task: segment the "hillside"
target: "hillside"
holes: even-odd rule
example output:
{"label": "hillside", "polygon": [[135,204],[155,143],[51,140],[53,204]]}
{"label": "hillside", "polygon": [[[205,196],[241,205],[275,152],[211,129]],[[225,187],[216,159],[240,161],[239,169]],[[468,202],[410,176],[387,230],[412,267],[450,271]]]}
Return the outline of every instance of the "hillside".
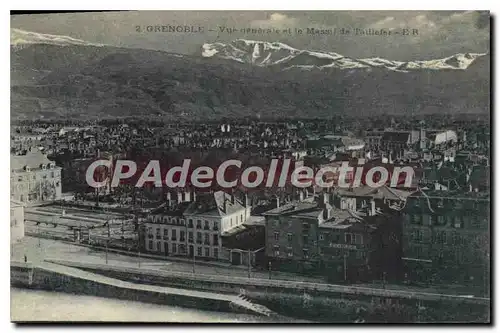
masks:
{"label": "hillside", "polygon": [[260,66],[215,57],[189,56],[149,50],[120,48],[99,45],[69,44],[63,45],[31,43],[11,46],[11,109],[13,118],[53,117],[96,118],[138,116],[161,118],[174,121],[178,119],[209,119],[252,115],[290,117],[327,117],[333,114],[346,114],[363,116],[375,114],[473,112],[489,112],[489,57],[479,57],[464,70],[452,70],[394,71],[374,66],[364,70],[329,67],[321,70],[304,70],[300,68],[288,68]]}

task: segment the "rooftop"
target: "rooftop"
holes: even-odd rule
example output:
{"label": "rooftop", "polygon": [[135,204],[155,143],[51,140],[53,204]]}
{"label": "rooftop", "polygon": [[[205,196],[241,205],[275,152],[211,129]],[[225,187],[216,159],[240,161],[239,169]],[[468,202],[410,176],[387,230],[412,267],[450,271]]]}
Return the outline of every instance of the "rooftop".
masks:
{"label": "rooftop", "polygon": [[26,155],[11,155],[10,162],[10,166],[11,170],[19,170],[25,168],[23,167],[28,167],[33,169],[40,168],[40,165],[47,165],[53,162],[48,159],[46,155],[44,155],[41,151],[37,149],[32,150],[27,152]]}
{"label": "rooftop", "polygon": [[241,211],[245,209],[244,205],[233,195],[227,193],[223,191],[216,191],[218,192],[197,196],[196,202],[191,202],[184,213],[186,215],[206,215],[223,216],[230,215],[237,212]]}

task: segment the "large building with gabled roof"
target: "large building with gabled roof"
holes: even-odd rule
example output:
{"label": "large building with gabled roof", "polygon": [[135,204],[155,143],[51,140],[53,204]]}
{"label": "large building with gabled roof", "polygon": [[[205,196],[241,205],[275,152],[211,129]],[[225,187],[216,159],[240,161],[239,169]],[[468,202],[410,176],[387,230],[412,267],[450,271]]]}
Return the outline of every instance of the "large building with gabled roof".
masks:
{"label": "large building with gabled roof", "polygon": [[19,201],[28,204],[58,200],[61,198],[61,168],[56,166],[55,162],[52,161],[38,149],[32,149],[24,155],[11,155],[10,163],[11,175],[11,198]]}

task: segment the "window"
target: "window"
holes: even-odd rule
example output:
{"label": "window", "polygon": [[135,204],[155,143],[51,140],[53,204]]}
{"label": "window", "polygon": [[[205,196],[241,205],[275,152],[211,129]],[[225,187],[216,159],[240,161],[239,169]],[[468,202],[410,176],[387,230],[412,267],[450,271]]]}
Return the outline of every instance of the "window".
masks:
{"label": "window", "polygon": [[54,172],[50,172],[50,177],[53,178],[54,178]]}
{"label": "window", "polygon": [[303,244],[308,244],[308,235],[303,235]]}
{"label": "window", "polygon": [[274,232],[274,240],[277,241],[279,240],[279,232]]}
{"label": "window", "polygon": [[193,221],[194,220],[190,219],[188,221],[188,228],[193,228]]}
{"label": "window", "polygon": [[201,229],[201,220],[197,220],[197,224],[196,227],[197,229]]}
{"label": "window", "polygon": [[336,233],[334,233],[332,237],[332,242],[336,243],[340,243],[340,234]]}
{"label": "window", "polygon": [[161,229],[160,228],[156,228],[156,238],[161,238],[161,233],[160,235]]}
{"label": "window", "polygon": [[213,229],[214,231],[218,231],[219,230],[218,226],[218,222],[216,221],[214,221],[213,224]]}
{"label": "window", "polygon": [[210,257],[210,248],[206,247],[205,248],[205,257]]}
{"label": "window", "polygon": [[457,228],[463,228],[463,221],[461,216],[455,216],[454,221],[454,227]]}
{"label": "window", "polygon": [[416,258],[422,258],[422,250],[420,246],[416,246],[415,248],[414,246],[414,253]]}
{"label": "window", "polygon": [[240,219],[241,219],[241,223],[243,223],[243,214],[241,214]]}
{"label": "window", "polygon": [[179,219],[179,224],[183,226],[185,225],[185,220],[183,219]]}
{"label": "window", "polygon": [[218,236],[219,235],[215,234],[213,236],[213,245],[219,245]]}
{"label": "window", "polygon": [[279,246],[277,245],[276,244],[273,248],[273,252],[274,256],[279,256]]}
{"label": "window", "polygon": [[363,238],[361,234],[355,234],[354,236],[355,240],[355,244],[363,244]]}
{"label": "window", "polygon": [[415,215],[412,215],[412,222],[415,224],[420,224],[421,222],[421,216],[417,214],[413,214]]}
{"label": "window", "polygon": [[184,244],[179,244],[179,253],[181,254],[185,254],[186,251],[185,246]]}
{"label": "window", "polygon": [[167,253],[168,253],[168,243],[166,242],[165,241],[163,245],[164,247],[164,252]]}
{"label": "window", "polygon": [[287,255],[288,257],[292,257],[293,256],[293,252],[291,247],[288,247],[287,250]]}
{"label": "window", "polygon": [[216,258],[218,258],[218,248],[214,248],[213,251],[213,256]]}
{"label": "window", "polygon": [[172,245],[172,251],[173,253],[177,253],[177,245],[178,244],[174,243]]}
{"label": "window", "polygon": [[177,219],[176,218],[172,218],[172,224],[177,224]]}
{"label": "window", "polygon": [[197,255],[201,257],[202,255],[202,247],[197,247]]}
{"label": "window", "polygon": [[288,233],[287,236],[288,242],[292,242],[293,237],[291,233]]}
{"label": "window", "polygon": [[201,232],[197,232],[196,239],[197,244],[201,244],[202,242],[202,234]]}
{"label": "window", "polygon": [[172,229],[172,233],[171,237],[172,241],[177,241],[177,237],[176,232],[177,230],[176,229]]}
{"label": "window", "polygon": [[188,242],[193,243],[193,232],[190,231],[188,234]]}
{"label": "window", "polygon": [[180,232],[180,241],[183,242],[185,241],[185,232],[186,231],[182,230]]}
{"label": "window", "polygon": [[441,232],[437,232],[436,237],[436,242],[440,244],[446,244],[446,233],[443,231],[439,231]]}
{"label": "window", "polygon": [[151,239],[149,242],[148,248],[149,250],[153,250],[153,242]]}
{"label": "window", "polygon": [[352,242],[352,234],[348,233],[346,233],[345,236],[345,243],[347,244],[351,244]]}
{"label": "window", "polygon": [[441,225],[445,224],[445,220],[443,216],[442,215],[438,215],[440,216],[437,216],[437,222],[440,226]]}
{"label": "window", "polygon": [[234,219],[230,218],[230,225],[232,228],[233,224],[233,220]]}
{"label": "window", "polygon": [[309,258],[309,250],[307,249],[303,249],[303,254],[304,258]]}
{"label": "window", "polygon": [[204,230],[209,230],[210,229],[209,224],[209,222],[208,221],[204,221]]}
{"label": "window", "polygon": [[422,230],[415,230],[415,241],[420,243],[424,237],[424,234]]}
{"label": "window", "polygon": [[156,246],[157,245],[156,251],[161,252],[162,249],[161,242],[157,242]]}
{"label": "window", "polygon": [[364,259],[365,253],[364,251],[356,251],[355,254],[356,259],[359,260]]}
{"label": "window", "polygon": [[324,235],[322,232],[319,236],[319,238],[322,242],[324,239]]}
{"label": "window", "polygon": [[164,233],[163,238],[164,240],[168,240],[168,229],[164,229]]}
{"label": "window", "polygon": [[204,242],[205,245],[210,245],[210,239],[209,241],[210,235],[209,233],[205,233]]}

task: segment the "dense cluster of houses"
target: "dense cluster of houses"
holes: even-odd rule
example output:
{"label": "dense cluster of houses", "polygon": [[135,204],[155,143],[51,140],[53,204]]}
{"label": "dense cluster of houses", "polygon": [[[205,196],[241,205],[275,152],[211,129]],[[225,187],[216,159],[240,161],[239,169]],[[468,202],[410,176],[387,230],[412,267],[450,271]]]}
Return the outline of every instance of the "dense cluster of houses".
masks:
{"label": "dense cluster of houses", "polygon": [[445,281],[482,284],[489,275],[489,243],[490,189],[489,134],[481,128],[471,133],[462,128],[429,129],[423,122],[402,128],[395,123],[383,128],[353,131],[348,125],[325,128],[317,124],[297,121],[277,123],[261,122],[157,126],[117,124],[113,125],[28,127],[17,127],[12,131],[11,182],[12,199],[30,204],[61,199],[62,191],[95,193],[86,186],[82,171],[96,158],[161,158],[172,161],[190,158],[197,165],[216,164],[232,158],[239,158],[247,164],[267,164],[271,158],[289,157],[296,163],[314,168],[346,162],[353,166],[364,165],[391,167],[409,165],[415,169],[417,176],[410,186],[371,188],[365,185],[352,189],[287,188],[247,192],[241,189],[200,191],[192,188],[178,189],[108,189],[102,195],[129,206],[148,206],[140,217],[140,251],[169,256],[181,256],[201,260],[223,260],[237,265],[250,264],[265,268],[326,275],[334,281],[354,281],[380,279],[436,282]]}

